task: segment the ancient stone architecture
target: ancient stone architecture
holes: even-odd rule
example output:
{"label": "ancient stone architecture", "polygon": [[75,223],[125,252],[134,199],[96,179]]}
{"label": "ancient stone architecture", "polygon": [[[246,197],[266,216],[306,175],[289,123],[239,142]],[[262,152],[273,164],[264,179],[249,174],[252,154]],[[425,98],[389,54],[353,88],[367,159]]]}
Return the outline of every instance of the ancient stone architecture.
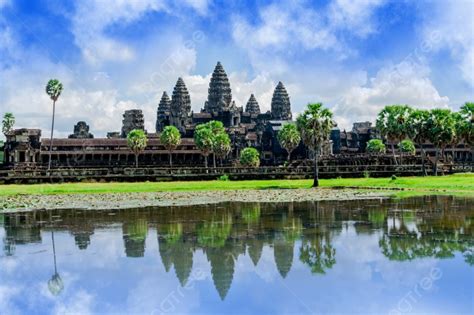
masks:
{"label": "ancient stone architecture", "polygon": [[247,103],[245,108],[245,112],[250,114],[253,115],[259,115],[260,113],[260,108],[258,103],[253,93],[251,95]]}
{"label": "ancient stone architecture", "polygon": [[69,138],[72,139],[79,139],[94,138],[93,133],[92,135],[89,131],[89,125],[85,124],[87,123],[83,121],[79,121],[74,127],[74,131],[73,134],[69,135]]}
{"label": "ancient stone architecture", "polygon": [[175,86],[173,91],[170,109],[170,116],[169,120],[170,124],[175,126],[179,129],[181,133],[186,134],[186,128],[189,126],[191,117],[191,101],[189,93],[182,78],[179,78]]}
{"label": "ancient stone architecture", "polygon": [[271,112],[273,120],[291,120],[292,116],[290,100],[287,92],[282,82],[279,82],[275,90],[272,98],[271,107]]}
{"label": "ancient stone architecture", "polygon": [[164,91],[161,99],[159,103],[157,111],[156,130],[157,133],[163,131],[163,127],[169,125],[170,123],[169,119],[170,115],[171,105],[171,101],[166,91]]}
{"label": "ancient stone architecture", "polygon": [[[155,133],[147,133],[148,144],[144,152],[139,157],[139,164],[144,167],[167,167],[169,162],[168,151],[159,141],[159,134],[167,125],[175,125],[182,134],[182,142],[173,152],[173,166],[198,167],[203,166],[203,157],[200,150],[195,145],[193,137],[196,126],[214,120],[222,121],[231,140],[232,151],[223,162],[224,167],[238,164],[240,151],[246,147],[255,147],[260,153],[262,166],[282,165],[287,160],[287,153],[281,147],[277,139],[278,132],[285,124],[293,123],[290,98],[284,84],[280,81],[275,88],[270,106],[272,111],[261,112],[260,106],[254,94],[251,94],[244,108],[242,103],[239,107],[232,98],[232,88],[223,66],[219,61],[213,72],[209,85],[207,100],[198,112],[193,112],[191,108],[191,98],[183,78],[178,78],[170,98],[165,90],[156,109]],[[89,131],[89,127],[83,120],[74,125],[74,132],[66,139],[52,139],[52,164],[53,168],[70,167],[77,167],[124,169],[134,165],[134,157],[127,145],[126,136],[133,129],[145,130],[145,118],[141,109],[132,109],[124,111],[121,132],[114,131],[107,133],[107,138],[95,138]],[[30,129],[16,129],[7,133],[3,150],[4,156],[3,167],[16,169],[35,168],[43,168],[48,164],[50,143],[50,139],[40,139],[42,130]],[[341,130],[335,126],[331,132],[330,141],[324,144],[322,154],[332,157],[339,156],[346,162],[346,156],[364,154],[368,140],[380,137],[370,122],[356,122],[351,131]],[[454,160],[469,160],[472,155],[470,148],[461,143],[452,152]],[[297,149],[292,154],[293,163],[300,163],[311,154],[301,142]],[[428,143],[424,148],[428,155],[434,156],[434,147]],[[285,267],[280,272],[285,273]]]}
{"label": "ancient stone architecture", "polygon": [[205,103],[203,111],[209,113],[213,113],[217,114],[222,112],[231,106],[232,101],[232,97],[230,85],[227,75],[223,67],[219,61],[216,66],[212,75],[208,91],[208,99]]}
{"label": "ancient stone architecture", "polygon": [[124,112],[122,124],[121,137],[125,138],[128,134],[131,131],[135,129],[145,130],[144,123],[144,117],[142,111],[143,110],[134,109],[132,110],[128,110]]}

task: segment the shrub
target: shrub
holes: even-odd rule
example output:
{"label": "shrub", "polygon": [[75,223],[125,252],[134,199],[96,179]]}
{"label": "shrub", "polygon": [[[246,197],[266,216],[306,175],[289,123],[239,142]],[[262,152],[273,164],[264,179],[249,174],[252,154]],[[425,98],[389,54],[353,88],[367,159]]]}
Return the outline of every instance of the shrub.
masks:
{"label": "shrub", "polygon": [[406,139],[408,140],[404,140],[399,143],[399,147],[400,151],[404,153],[408,153],[412,155],[414,155],[416,150],[415,147],[414,143],[410,140]]}
{"label": "shrub", "polygon": [[260,161],[259,152],[254,148],[246,148],[241,151],[240,156],[240,163],[245,166],[253,167],[257,167],[260,165]]}
{"label": "shrub", "polygon": [[372,153],[385,153],[386,149],[385,144],[379,139],[371,139],[367,144],[367,152]]}
{"label": "shrub", "polygon": [[365,178],[369,178],[370,176],[370,172],[366,170],[366,171],[363,172],[364,179]]}
{"label": "shrub", "polygon": [[220,181],[229,181],[230,179],[228,175],[226,174],[221,175],[218,179]]}
{"label": "shrub", "polygon": [[393,174],[391,177],[392,182],[393,181],[397,179],[397,176]]}

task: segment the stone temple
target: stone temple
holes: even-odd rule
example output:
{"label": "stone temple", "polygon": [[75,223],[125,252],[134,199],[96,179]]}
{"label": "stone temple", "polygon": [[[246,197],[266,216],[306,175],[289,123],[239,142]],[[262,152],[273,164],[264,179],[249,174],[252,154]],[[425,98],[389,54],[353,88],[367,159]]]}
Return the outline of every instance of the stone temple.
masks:
{"label": "stone temple", "polygon": [[[108,132],[106,138],[95,138],[91,132],[88,124],[84,121],[80,121],[74,126],[72,134],[67,138],[53,138],[51,159],[53,167],[101,167],[122,168],[134,165],[134,155],[127,146],[126,136],[133,129],[144,130],[148,138],[148,146],[138,159],[141,166],[164,167],[168,165],[168,152],[159,141],[159,133],[168,125],[176,125],[182,136],[181,144],[173,151],[173,165],[191,167],[203,166],[203,157],[200,150],[195,146],[193,138],[196,126],[214,120],[222,121],[230,137],[232,146],[232,150],[223,165],[230,166],[235,165],[242,149],[248,147],[254,147],[260,152],[261,164],[265,166],[280,165],[286,160],[287,154],[281,147],[277,139],[278,132],[284,124],[294,123],[289,93],[281,81],[276,86],[269,107],[270,111],[262,112],[258,100],[254,94],[250,94],[246,104],[236,104],[232,97],[232,88],[224,68],[219,61],[214,69],[209,85],[207,99],[198,112],[192,111],[192,99],[183,79],[179,77],[171,93],[164,91],[158,103],[156,111],[155,132],[145,131],[145,118],[141,109],[127,109],[123,115],[121,131]],[[41,139],[41,130],[24,128],[10,131],[6,134],[3,167],[33,169],[47,165],[49,158],[50,139],[46,138]],[[353,129],[349,131],[333,128],[329,142],[323,146],[326,154],[341,156],[363,154],[368,140],[378,137],[377,132],[370,122],[355,123]],[[295,161],[302,161],[309,156],[308,151],[301,142],[292,155]],[[466,158],[470,153],[469,148],[457,149],[455,158],[460,159]]]}

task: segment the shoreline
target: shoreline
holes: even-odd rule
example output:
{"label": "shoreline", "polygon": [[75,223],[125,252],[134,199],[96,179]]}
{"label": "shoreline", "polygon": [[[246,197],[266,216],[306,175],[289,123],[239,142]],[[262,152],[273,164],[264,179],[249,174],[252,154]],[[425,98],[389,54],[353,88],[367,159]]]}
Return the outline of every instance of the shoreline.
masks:
{"label": "shoreline", "polygon": [[95,210],[118,209],[177,206],[187,206],[207,204],[214,204],[228,202],[290,202],[369,199],[390,198],[389,190],[371,190],[318,188],[320,189],[294,189],[236,190],[168,192],[146,192],[112,193],[76,194],[26,195],[0,196],[0,203],[3,213],[68,209],[75,210]]}

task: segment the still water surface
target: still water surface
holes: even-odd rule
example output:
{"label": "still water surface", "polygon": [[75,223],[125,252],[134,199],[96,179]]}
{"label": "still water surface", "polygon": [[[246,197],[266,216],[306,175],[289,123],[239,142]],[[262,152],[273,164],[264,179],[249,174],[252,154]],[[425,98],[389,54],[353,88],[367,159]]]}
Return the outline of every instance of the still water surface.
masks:
{"label": "still water surface", "polygon": [[474,199],[433,196],[396,200],[380,200],[262,204],[252,203],[234,203],[202,206],[98,211],[43,211],[0,215],[0,237],[3,241],[3,251],[0,257],[0,314],[49,314],[53,313],[96,314],[159,314],[192,313],[210,314],[247,313],[257,314],[282,313],[305,314],[349,313],[400,314],[422,313],[443,314],[474,314]]}

